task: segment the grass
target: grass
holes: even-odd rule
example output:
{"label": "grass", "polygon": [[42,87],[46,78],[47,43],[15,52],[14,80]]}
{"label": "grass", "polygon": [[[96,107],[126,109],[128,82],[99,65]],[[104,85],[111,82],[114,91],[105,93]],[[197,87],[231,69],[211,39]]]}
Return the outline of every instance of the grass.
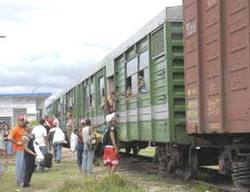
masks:
{"label": "grass", "polygon": [[[62,164],[58,164],[54,165],[52,169],[42,172],[37,171],[34,173],[31,181],[32,187],[28,189],[24,190],[30,192],[36,191],[41,192],[77,192],[100,192],[144,192],[144,190],[139,188],[134,182],[130,182],[118,175],[109,175],[103,167],[95,168],[95,173],[91,176],[87,177],[82,175],[78,170],[75,162],[63,162]],[[15,183],[14,168],[13,164],[5,171],[3,176],[0,179],[0,191],[10,191],[21,190],[16,187]]]}
{"label": "grass", "polygon": [[[39,190],[45,191],[52,186],[56,188],[64,183],[64,181],[70,178],[79,176],[79,173],[76,167],[75,163],[63,163],[65,164],[56,165],[50,170],[46,170],[44,173],[37,171],[33,174],[31,182],[32,186],[31,188],[26,190],[27,191],[41,191]],[[0,191],[13,191],[13,189],[17,189],[15,183],[14,166],[15,165],[11,164],[8,170],[5,170],[3,175],[0,179],[0,183],[1,183],[0,187]],[[70,167],[70,169],[66,168]]]}
{"label": "grass", "polygon": [[83,192],[81,191],[88,192],[144,192],[144,190],[143,189],[139,189],[139,187],[134,184],[127,181],[120,176],[115,174],[107,176],[106,176],[100,179],[97,179],[93,177],[83,178],[75,180],[70,180],[66,181],[62,187],[56,190],[56,192]]}
{"label": "grass", "polygon": [[[52,168],[42,173],[43,172],[36,171],[33,176],[31,181],[32,187],[21,191],[30,192],[207,192],[205,191],[214,192],[219,192],[205,185],[191,183],[155,175],[144,174],[131,171],[121,170],[117,174],[109,175],[106,170],[103,166],[98,167],[94,167],[94,174],[88,177],[81,174],[78,169],[75,161],[70,161],[66,162],[62,162],[61,164],[54,164]],[[12,163],[9,170],[4,172],[4,175],[0,179],[0,192],[11,192],[16,190],[17,188],[15,185],[14,166]],[[149,154],[150,150],[147,150],[146,153]]]}

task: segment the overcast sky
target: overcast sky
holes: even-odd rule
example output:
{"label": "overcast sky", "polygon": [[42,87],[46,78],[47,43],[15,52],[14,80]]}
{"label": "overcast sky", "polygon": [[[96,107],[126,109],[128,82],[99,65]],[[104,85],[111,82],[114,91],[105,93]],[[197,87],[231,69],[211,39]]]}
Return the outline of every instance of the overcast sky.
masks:
{"label": "overcast sky", "polygon": [[181,5],[182,0],[70,0],[0,0],[0,35],[4,35],[8,38],[0,38],[0,92],[3,93],[49,92],[56,93],[61,91],[79,79],[83,72],[105,57],[109,53],[132,35],[145,24],[167,6]]}

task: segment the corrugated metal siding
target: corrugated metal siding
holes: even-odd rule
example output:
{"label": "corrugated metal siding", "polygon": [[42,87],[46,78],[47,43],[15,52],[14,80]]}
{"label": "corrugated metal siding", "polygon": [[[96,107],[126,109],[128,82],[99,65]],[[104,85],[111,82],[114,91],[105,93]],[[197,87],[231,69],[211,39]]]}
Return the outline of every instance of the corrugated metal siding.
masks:
{"label": "corrugated metal siding", "polygon": [[184,0],[185,31],[185,72],[186,76],[187,112],[188,119],[187,130],[190,133],[237,133],[250,132],[250,117],[250,95],[249,91],[250,87],[249,60],[250,32],[250,0],[205,0],[201,1],[197,0]]}
{"label": "corrugated metal siding", "polygon": [[160,29],[159,29],[155,32],[151,34],[151,56],[154,58],[162,54],[164,54],[165,47],[164,42],[165,42],[164,39],[164,30],[162,26]]}

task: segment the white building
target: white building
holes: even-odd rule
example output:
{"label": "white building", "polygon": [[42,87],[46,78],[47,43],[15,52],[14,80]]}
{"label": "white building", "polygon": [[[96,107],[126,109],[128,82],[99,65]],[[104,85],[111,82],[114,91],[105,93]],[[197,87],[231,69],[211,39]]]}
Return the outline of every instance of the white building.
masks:
{"label": "white building", "polygon": [[16,123],[16,116],[20,115],[24,115],[29,121],[35,120],[39,120],[43,115],[43,114],[45,107],[45,101],[50,95],[51,97],[51,93],[33,93],[19,94],[21,93],[14,94],[10,93],[12,94],[0,94],[0,121],[4,121],[7,122],[12,128]]}

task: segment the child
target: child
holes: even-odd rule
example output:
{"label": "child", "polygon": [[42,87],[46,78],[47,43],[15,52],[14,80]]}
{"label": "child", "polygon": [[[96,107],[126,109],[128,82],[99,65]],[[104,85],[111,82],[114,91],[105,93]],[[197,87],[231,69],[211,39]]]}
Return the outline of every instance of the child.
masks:
{"label": "child", "polygon": [[4,138],[3,137],[2,130],[0,130],[0,177],[3,173],[3,171],[2,160],[4,156],[5,150]]}
{"label": "child", "polygon": [[3,135],[5,147],[5,151],[6,163],[6,169],[8,169],[9,163],[9,158],[11,154],[12,156],[12,144],[10,140],[8,139],[10,132],[9,126],[5,123],[3,125]]}

